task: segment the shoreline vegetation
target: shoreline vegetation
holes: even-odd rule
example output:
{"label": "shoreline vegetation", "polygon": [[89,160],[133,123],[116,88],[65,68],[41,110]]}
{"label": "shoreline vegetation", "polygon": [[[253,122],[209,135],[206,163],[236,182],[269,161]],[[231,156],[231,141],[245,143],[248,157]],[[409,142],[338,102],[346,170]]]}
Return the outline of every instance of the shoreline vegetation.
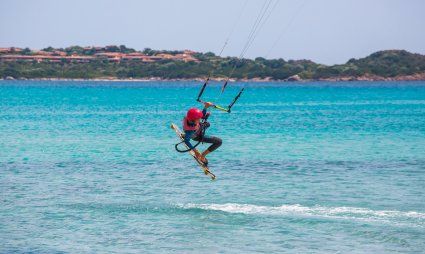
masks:
{"label": "shoreline vegetation", "polygon": [[[127,79],[117,78],[89,78],[87,79],[81,78],[18,78],[6,77],[8,78],[0,78],[0,81],[40,81],[63,82],[129,82],[205,82],[205,78],[187,79],[173,79],[151,78],[141,78],[135,79],[131,78]],[[350,77],[341,77],[343,78],[323,79],[310,79],[288,80],[281,80],[259,79],[256,78],[252,79],[230,79],[229,82],[248,82],[252,83],[271,82],[297,82],[301,83],[316,82],[375,82],[382,81],[380,82],[409,81],[425,81],[425,77],[420,79],[413,78],[407,77],[399,77],[396,79],[391,79],[389,78],[385,79],[363,78],[354,79]],[[226,82],[222,79],[214,79],[210,78],[210,82]]]}
{"label": "shoreline vegetation", "polygon": [[[412,81],[425,80],[425,56],[408,52],[404,50],[391,50],[379,51],[364,58],[350,60],[344,64],[327,66],[308,60],[267,59],[260,57],[253,59],[239,59],[235,57],[219,57],[210,52],[202,53],[189,50],[176,51],[144,49],[140,52],[123,45],[119,46],[91,47],[72,46],[64,49],[50,47],[40,50],[23,49],[14,47],[6,48],[0,48],[0,80],[101,81],[204,81],[208,76],[213,81],[239,81],[244,82],[295,81]],[[229,79],[229,73],[233,73]]]}

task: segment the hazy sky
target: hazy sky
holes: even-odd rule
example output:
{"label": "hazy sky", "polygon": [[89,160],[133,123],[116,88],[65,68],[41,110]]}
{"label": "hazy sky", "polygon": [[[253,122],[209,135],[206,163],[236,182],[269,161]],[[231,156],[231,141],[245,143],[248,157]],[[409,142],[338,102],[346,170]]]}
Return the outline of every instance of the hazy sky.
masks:
{"label": "hazy sky", "polygon": [[[0,47],[14,46],[35,48],[54,47],[66,47],[72,45],[91,46],[118,45],[122,44],[140,50],[147,47],[155,49],[191,49],[204,52],[209,51],[218,53],[236,21],[240,17],[223,55],[239,56],[250,30],[265,0],[92,0],[0,0]],[[352,57],[357,58],[366,56],[375,51],[386,49],[405,49],[412,52],[425,54],[425,0],[278,0],[277,5],[245,56],[252,58],[259,56],[271,58],[298,59],[310,59],[316,62],[327,64],[343,63]],[[280,35],[281,39],[275,43]]]}

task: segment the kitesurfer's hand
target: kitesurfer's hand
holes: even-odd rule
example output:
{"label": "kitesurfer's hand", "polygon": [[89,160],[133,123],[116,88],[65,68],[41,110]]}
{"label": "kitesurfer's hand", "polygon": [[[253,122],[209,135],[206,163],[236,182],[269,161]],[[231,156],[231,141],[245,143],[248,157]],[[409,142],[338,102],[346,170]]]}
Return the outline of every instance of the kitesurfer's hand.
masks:
{"label": "kitesurfer's hand", "polygon": [[208,122],[203,122],[205,123],[201,123],[204,128],[206,128],[210,127],[210,123]]}
{"label": "kitesurfer's hand", "polygon": [[206,108],[213,106],[213,103],[209,102],[205,102],[204,105],[205,109]]}

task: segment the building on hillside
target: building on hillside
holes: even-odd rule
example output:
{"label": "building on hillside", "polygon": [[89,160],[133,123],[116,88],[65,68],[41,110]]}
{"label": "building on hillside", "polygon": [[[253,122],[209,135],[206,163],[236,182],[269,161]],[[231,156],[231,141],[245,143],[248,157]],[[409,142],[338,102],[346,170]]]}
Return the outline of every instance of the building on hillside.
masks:
{"label": "building on hillside", "polygon": [[162,59],[160,60],[167,59],[174,59],[174,55],[163,53],[158,53],[160,54],[156,54],[155,57]]}
{"label": "building on hillside", "polygon": [[57,56],[37,55],[1,55],[0,57],[0,61],[20,61],[35,62],[39,63],[42,62],[46,62],[59,63],[63,61],[69,62],[86,63],[87,63],[95,59],[94,57],[90,56],[75,56],[77,55],[71,56]]}
{"label": "building on hillside", "polygon": [[183,53],[188,55],[192,55],[197,53],[197,52],[190,50],[184,50]]}
{"label": "building on hillside", "polygon": [[[42,55],[1,55],[0,57],[0,61],[9,61],[7,62],[16,61],[22,61],[35,62],[39,63],[47,59],[47,57]],[[53,59],[51,60],[54,60],[54,56]]]}
{"label": "building on hillside", "polygon": [[199,62],[199,60],[195,58],[190,54],[182,53],[183,54],[178,54],[174,55],[170,54],[161,53],[154,56],[160,58],[160,60],[173,60],[178,61],[191,62],[191,61],[195,62]]}
{"label": "building on hillside", "polygon": [[17,48],[0,48],[0,61],[20,61],[51,62],[71,62],[86,63],[95,60],[101,60],[118,63],[122,61],[138,61],[147,63],[165,60],[192,62],[199,62],[199,60],[189,54],[183,53],[174,55],[163,53],[152,56],[149,56],[143,53],[137,52],[126,54],[118,52],[105,52],[95,53],[94,56],[89,56],[73,54],[67,57],[67,53],[62,51],[57,50],[52,52],[44,51],[43,50],[33,51],[33,55],[28,55],[14,54],[16,49]]}
{"label": "building on hillside", "polygon": [[63,56],[63,57],[67,55],[67,53],[62,51],[54,51],[53,54],[53,56]]}
{"label": "building on hillside", "polygon": [[125,56],[126,55],[121,53],[115,52],[105,52],[103,53],[96,53],[95,56],[100,59],[104,60],[108,60],[110,62],[120,62],[123,56]]}
{"label": "building on hillside", "polygon": [[36,55],[50,56],[53,55],[53,52],[49,52],[41,50],[35,50],[37,51],[32,51],[33,54]]}
{"label": "building on hillside", "polygon": [[183,53],[185,54],[179,54],[175,55],[175,59],[178,60],[180,60],[186,62],[198,62],[200,61],[191,55],[187,54]]}
{"label": "building on hillside", "polygon": [[23,51],[23,49],[22,48],[12,47],[8,47],[4,48],[0,48],[0,53],[18,53]]}
{"label": "building on hillside", "polygon": [[60,57],[58,58],[64,59],[70,62],[87,63],[91,61],[95,60],[95,57],[91,56],[84,56],[76,55],[72,55],[70,56],[64,57]]}
{"label": "building on hillside", "polygon": [[150,62],[154,62],[155,60],[150,56],[146,55],[142,53],[138,53],[136,52],[134,53],[130,53],[123,56],[122,59],[124,61],[135,61]]}

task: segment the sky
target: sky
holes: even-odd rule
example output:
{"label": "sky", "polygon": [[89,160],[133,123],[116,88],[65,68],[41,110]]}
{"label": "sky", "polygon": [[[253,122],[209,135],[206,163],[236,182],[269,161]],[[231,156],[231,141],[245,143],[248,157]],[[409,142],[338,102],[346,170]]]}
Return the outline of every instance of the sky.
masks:
{"label": "sky", "polygon": [[[87,0],[0,0],[0,47],[28,47],[34,49],[41,49],[49,46],[58,47],[67,47],[72,45],[89,46],[124,45],[141,51],[145,48],[174,50],[189,49],[201,52],[212,52],[219,54],[227,38],[228,42],[223,52],[222,56],[240,56],[251,29],[266,0]],[[341,64],[352,58],[361,58],[379,50],[396,49],[404,49],[414,53],[425,54],[425,0],[274,0],[270,5],[271,13],[264,16],[265,23],[260,28],[257,35],[244,56],[250,58],[259,57],[293,59],[307,59],[324,64]]]}

